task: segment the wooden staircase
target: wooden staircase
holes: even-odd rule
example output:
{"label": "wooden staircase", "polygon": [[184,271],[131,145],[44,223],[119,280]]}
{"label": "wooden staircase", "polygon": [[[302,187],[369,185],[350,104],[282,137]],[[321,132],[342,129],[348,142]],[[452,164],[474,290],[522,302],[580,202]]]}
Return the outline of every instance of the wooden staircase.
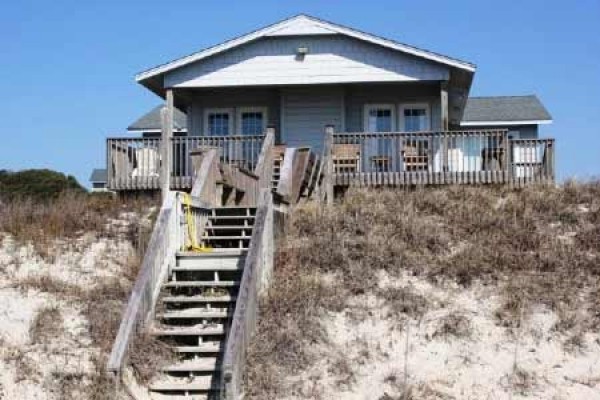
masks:
{"label": "wooden staircase", "polygon": [[179,362],[163,367],[158,378],[149,385],[151,399],[179,399],[202,400],[217,399],[220,392],[220,370],[226,337],[235,306],[247,250],[250,242],[256,211],[254,207],[221,207],[212,209],[202,243],[212,249],[207,252],[177,252],[175,266],[170,270],[168,280],[162,287],[150,333],[170,345],[181,358]]}

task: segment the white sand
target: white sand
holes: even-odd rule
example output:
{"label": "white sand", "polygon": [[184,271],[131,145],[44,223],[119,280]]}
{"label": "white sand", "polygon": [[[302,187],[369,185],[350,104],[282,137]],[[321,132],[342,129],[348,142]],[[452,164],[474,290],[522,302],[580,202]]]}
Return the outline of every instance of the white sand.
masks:
{"label": "white sand", "polygon": [[[92,346],[88,331],[88,323],[81,311],[77,299],[65,298],[31,289],[17,289],[16,284],[28,278],[46,276],[85,289],[93,289],[94,286],[118,277],[124,261],[133,251],[130,243],[124,240],[98,240],[92,235],[85,235],[75,241],[67,242],[56,242],[53,247],[57,252],[56,262],[45,261],[35,253],[32,246],[18,246],[7,236],[0,240],[0,399],[49,400],[61,399],[57,389],[60,377],[71,374],[85,384],[88,375],[94,369],[93,358],[99,356],[99,349]],[[40,310],[49,307],[58,308],[61,317],[59,334],[47,343],[32,343],[29,332],[32,321]]]}
{"label": "white sand", "polygon": [[[494,314],[499,305],[499,298],[490,294],[490,288],[479,287],[466,291],[453,287],[438,289],[421,279],[407,276],[395,281],[382,276],[381,285],[411,285],[414,291],[434,300],[436,305],[419,321],[412,319],[400,329],[394,327],[388,316],[388,312],[377,298],[367,295],[355,298],[354,304],[367,307],[369,312],[363,319],[354,319],[346,312],[331,314],[325,321],[330,342],[315,349],[319,361],[303,375],[289,378],[291,383],[300,388],[296,395],[291,395],[286,399],[313,398],[318,399],[375,400],[384,399],[385,393],[394,399],[401,394],[406,382],[417,399],[584,399],[589,400],[600,399],[600,334],[586,334],[584,350],[570,354],[564,350],[563,343],[567,338],[551,330],[558,317],[544,308],[536,309],[516,334],[497,324]],[[433,337],[442,318],[452,312],[458,312],[470,319],[471,337]],[[518,377],[530,377],[525,385],[520,387]],[[341,373],[344,362],[339,360],[347,360],[346,367],[351,373]],[[515,364],[518,371],[525,371],[525,375],[515,375]]]}

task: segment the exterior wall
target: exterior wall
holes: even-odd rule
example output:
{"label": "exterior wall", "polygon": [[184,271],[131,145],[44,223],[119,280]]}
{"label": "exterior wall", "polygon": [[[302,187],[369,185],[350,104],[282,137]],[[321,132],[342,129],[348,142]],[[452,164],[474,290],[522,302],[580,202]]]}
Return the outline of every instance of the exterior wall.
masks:
{"label": "exterior wall", "polygon": [[241,107],[255,106],[267,108],[267,125],[275,125],[277,132],[280,132],[280,89],[226,89],[216,90],[212,90],[194,91],[189,93],[190,100],[187,112],[188,118],[188,131],[190,136],[199,136],[204,135],[204,126],[205,110],[208,108],[232,108],[234,112],[233,132],[237,132],[237,109]]}
{"label": "exterior wall", "polygon": [[[391,82],[432,81],[448,80],[450,76],[448,67],[420,58],[342,35],[312,35],[308,36],[276,37],[263,38],[247,44],[167,73],[164,79],[164,87],[194,88],[272,85],[324,84],[367,82]],[[300,58],[296,53],[299,47],[306,47],[309,53]]]}
{"label": "exterior wall", "polygon": [[343,102],[343,88],[339,86],[328,86],[324,87],[296,88],[289,88],[282,91],[283,120],[282,125],[282,141],[289,146],[309,146],[319,152],[323,143],[325,125],[334,125],[337,132],[342,130],[344,113]]}
{"label": "exterior wall", "polygon": [[[247,88],[200,90],[185,92],[189,102],[187,114],[189,135],[204,135],[205,110],[209,108],[232,108],[235,116],[238,107],[267,107],[268,124],[276,126],[277,140],[292,146],[310,146],[318,152],[322,146],[325,125],[333,125],[336,132],[364,132],[364,108],[366,104],[394,104],[396,109],[396,117],[398,121],[398,106],[407,103],[425,103],[429,105],[431,117],[430,124],[432,130],[441,130],[441,108],[439,82],[423,82],[421,83],[395,84],[318,85],[275,88]],[[237,132],[237,118],[234,118],[234,132]]]}
{"label": "exterior wall", "polygon": [[364,125],[364,108],[366,104],[394,104],[396,109],[396,130],[402,130],[398,128],[398,108],[400,104],[407,103],[425,103],[429,104],[431,116],[430,126],[432,130],[441,130],[441,112],[440,89],[439,84],[425,83],[419,84],[386,84],[358,85],[348,85],[345,90],[345,130],[348,132],[361,132],[365,130]]}

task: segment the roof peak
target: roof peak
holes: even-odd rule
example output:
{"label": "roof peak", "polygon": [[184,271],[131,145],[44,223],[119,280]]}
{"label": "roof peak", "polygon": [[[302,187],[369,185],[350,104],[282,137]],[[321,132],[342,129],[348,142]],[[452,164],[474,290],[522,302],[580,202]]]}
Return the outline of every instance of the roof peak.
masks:
{"label": "roof peak", "polygon": [[[140,82],[150,78],[170,71],[249,42],[263,37],[287,35],[341,34],[395,50],[471,72],[475,72],[475,65],[471,63],[385,38],[321,19],[307,14],[297,14],[270,25],[210,47],[144,71],[136,75],[136,80]],[[307,25],[297,24],[302,21],[310,21],[314,25]]]}

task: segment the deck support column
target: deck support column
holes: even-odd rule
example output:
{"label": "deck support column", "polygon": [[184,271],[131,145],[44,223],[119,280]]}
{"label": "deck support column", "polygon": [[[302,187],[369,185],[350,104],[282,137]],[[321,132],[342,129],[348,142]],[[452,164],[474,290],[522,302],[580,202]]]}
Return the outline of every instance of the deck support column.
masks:
{"label": "deck support column", "polygon": [[325,177],[325,185],[327,204],[333,204],[334,198],[334,184],[333,175],[334,169],[332,155],[334,129],[334,125],[325,125],[325,150],[326,154]]}
{"label": "deck support column", "polygon": [[162,161],[161,166],[160,181],[163,200],[165,198],[170,190],[170,181],[172,165],[172,148],[171,139],[173,135],[174,96],[173,89],[167,89],[165,96],[165,105],[161,110],[161,159]]}
{"label": "deck support column", "polygon": [[[448,101],[448,81],[442,81],[440,85],[441,116],[441,130],[445,132],[449,131]],[[444,135],[443,144],[443,166],[442,171],[444,172],[448,171],[448,140],[447,135]]]}

